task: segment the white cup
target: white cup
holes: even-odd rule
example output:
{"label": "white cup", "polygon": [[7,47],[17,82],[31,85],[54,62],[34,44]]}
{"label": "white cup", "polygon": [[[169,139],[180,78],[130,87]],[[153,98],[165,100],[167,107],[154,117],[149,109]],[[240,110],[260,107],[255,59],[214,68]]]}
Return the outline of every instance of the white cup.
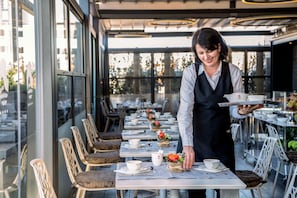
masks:
{"label": "white cup", "polygon": [[138,148],[139,147],[140,139],[129,139],[128,142],[129,140],[129,144],[131,148]]}
{"label": "white cup", "polygon": [[162,113],[159,112],[155,112],[155,118],[158,119],[160,118],[160,114]]}
{"label": "white cup", "polygon": [[168,118],[168,123],[173,124],[175,120],[175,118]]}
{"label": "white cup", "polygon": [[131,122],[133,125],[137,125],[138,123],[138,119],[132,119]]}
{"label": "white cup", "polygon": [[126,164],[127,167],[129,171],[134,172],[138,171],[138,169],[139,171],[142,165],[142,161],[138,160],[129,160],[131,161],[127,161]]}
{"label": "white cup", "polygon": [[163,158],[163,152],[152,152],[151,155],[151,159],[154,166],[160,166],[162,164]]}

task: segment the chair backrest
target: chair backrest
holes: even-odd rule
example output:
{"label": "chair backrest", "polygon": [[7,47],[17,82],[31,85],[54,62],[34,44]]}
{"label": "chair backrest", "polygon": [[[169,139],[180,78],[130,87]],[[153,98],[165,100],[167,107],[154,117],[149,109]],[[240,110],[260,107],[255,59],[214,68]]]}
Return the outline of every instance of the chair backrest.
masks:
{"label": "chair backrest", "polygon": [[97,134],[93,132],[91,125],[88,119],[82,119],[83,124],[85,131],[85,132],[87,139],[88,145],[92,148],[94,148],[94,143],[97,142],[97,138],[98,136]]}
{"label": "chair backrest", "polygon": [[297,167],[296,169],[295,167],[294,172],[290,180],[289,186],[288,187],[286,191],[285,192],[284,198],[292,198],[297,197],[297,178],[296,180],[297,176],[296,178],[297,172]]}
{"label": "chair backrest", "polygon": [[168,98],[165,98],[162,103],[162,107],[161,111],[162,115],[165,111],[166,105],[168,102]]}
{"label": "chair backrest", "polygon": [[253,170],[253,172],[254,172],[264,180],[266,180],[270,166],[274,149],[275,143],[276,143],[276,139],[272,137],[267,137],[264,142],[261,149],[260,153],[258,157],[257,162]]}
{"label": "chair backrest", "polygon": [[71,142],[69,138],[61,138],[59,140],[61,144],[65,162],[68,174],[69,177],[72,184],[73,185],[75,186],[76,185],[76,181],[75,179],[78,174],[82,172],[82,170],[79,164],[78,160],[76,156],[75,151]]}
{"label": "chair backrest", "polygon": [[109,113],[108,106],[107,108],[106,104],[104,100],[101,100],[100,102],[100,106],[103,114],[106,118],[108,115],[108,111]]}
{"label": "chair backrest", "polygon": [[99,132],[95,123],[95,121],[92,115],[93,114],[88,113],[87,116],[88,119],[91,126],[96,132],[96,133],[100,133]]}
{"label": "chair backrest", "polygon": [[232,123],[231,126],[231,132],[233,141],[237,140],[236,139],[237,134],[240,128],[239,129],[240,125],[241,124],[236,123]]}
{"label": "chair backrest", "polygon": [[88,151],[87,151],[84,143],[79,130],[77,126],[72,126],[71,129],[74,137],[75,143],[79,157],[81,161],[85,164],[86,162],[86,156],[90,155],[89,154]]}
{"label": "chair backrest", "polygon": [[27,164],[28,160],[28,153],[27,144],[25,144],[22,149],[20,159],[20,173],[19,171],[12,183],[16,186],[18,186],[20,180],[21,181],[22,181],[26,173]]}
{"label": "chair backrest", "polygon": [[48,172],[45,164],[43,160],[41,159],[34,159],[30,161],[30,165],[32,166],[34,173],[38,189],[39,195],[40,198],[56,198],[57,196],[54,190],[51,179]]}
{"label": "chair backrest", "polygon": [[268,131],[269,136],[272,137],[276,138],[277,141],[276,142],[274,149],[274,153],[276,157],[280,160],[286,161],[290,161],[289,160],[284,150],[277,131],[275,127],[272,126],[267,124],[266,126]]}

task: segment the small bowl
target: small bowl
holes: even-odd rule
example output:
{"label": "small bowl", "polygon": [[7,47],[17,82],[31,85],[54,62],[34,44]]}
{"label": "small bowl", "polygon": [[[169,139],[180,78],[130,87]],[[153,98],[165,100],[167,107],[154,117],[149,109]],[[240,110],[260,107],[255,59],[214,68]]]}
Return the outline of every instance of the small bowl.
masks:
{"label": "small bowl", "polygon": [[126,164],[127,167],[129,171],[134,172],[139,171],[142,166],[142,161],[138,160],[129,160],[131,161],[127,161]]}
{"label": "small bowl", "polygon": [[216,169],[218,168],[220,164],[220,160],[216,159],[204,159],[203,161],[205,166],[206,166],[207,169]]}
{"label": "small bowl", "polygon": [[284,123],[288,121],[289,119],[286,117],[278,117],[276,118],[278,122],[280,122]]}
{"label": "small bowl", "polygon": [[244,93],[241,93],[237,92],[239,93],[226,94],[223,96],[227,98],[229,102],[245,102],[247,100],[248,94]]}

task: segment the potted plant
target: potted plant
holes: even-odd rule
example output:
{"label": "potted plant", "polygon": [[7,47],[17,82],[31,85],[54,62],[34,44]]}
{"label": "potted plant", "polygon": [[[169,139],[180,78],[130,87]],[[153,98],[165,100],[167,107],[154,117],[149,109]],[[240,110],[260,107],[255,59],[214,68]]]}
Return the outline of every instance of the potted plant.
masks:
{"label": "potted plant", "polygon": [[151,125],[152,127],[152,131],[155,132],[159,130],[161,126],[161,124],[158,120],[154,120]]}
{"label": "potted plant", "polygon": [[172,172],[180,172],[184,171],[183,166],[184,157],[182,153],[169,153],[165,158],[168,164],[168,169]]}
{"label": "potted plant", "polygon": [[161,130],[160,132],[159,130],[157,135],[158,143],[159,147],[169,147],[170,143],[170,140],[171,138],[168,134]]}

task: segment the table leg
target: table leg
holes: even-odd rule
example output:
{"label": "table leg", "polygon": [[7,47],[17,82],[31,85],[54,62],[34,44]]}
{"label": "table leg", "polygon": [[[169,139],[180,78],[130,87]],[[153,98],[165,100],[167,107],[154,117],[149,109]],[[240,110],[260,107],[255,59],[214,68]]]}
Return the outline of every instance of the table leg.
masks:
{"label": "table leg", "polygon": [[221,190],[220,191],[220,198],[239,198],[239,190],[232,189],[234,190],[228,189],[223,189]]}
{"label": "table leg", "polygon": [[167,198],[167,193],[166,189],[161,189],[160,192],[160,198]]}

